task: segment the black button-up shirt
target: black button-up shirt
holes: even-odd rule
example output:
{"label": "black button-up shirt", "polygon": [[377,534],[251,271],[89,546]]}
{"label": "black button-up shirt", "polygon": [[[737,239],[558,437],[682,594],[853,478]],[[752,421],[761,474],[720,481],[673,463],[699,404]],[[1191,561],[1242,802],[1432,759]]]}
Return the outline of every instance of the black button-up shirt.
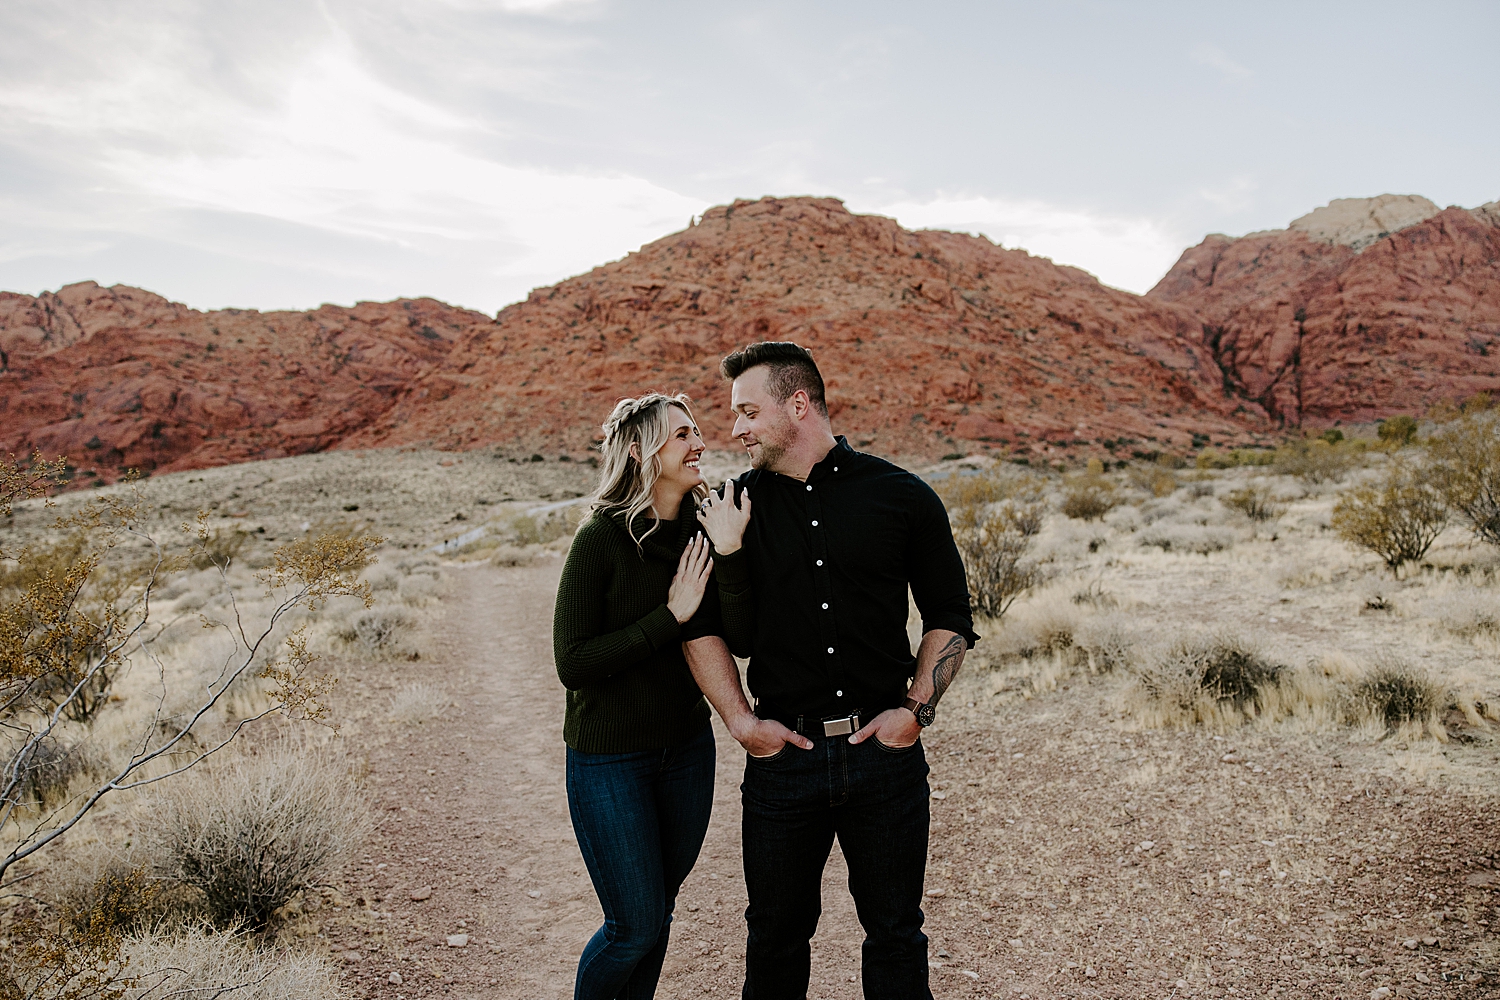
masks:
{"label": "black button-up shirt", "polygon": [[942,501],[921,478],[877,457],[855,452],[843,437],[804,481],[763,470],[751,470],[735,482],[749,489],[754,508],[742,549],[715,562],[723,586],[749,582],[755,610],[748,638],[730,636],[734,653],[750,657],[749,684],[763,718],[773,714],[821,718],[863,711],[867,717],[900,704],[917,667],[907,632],[908,586],[922,617],[923,632],[943,628],[976,642],[964,570]]}

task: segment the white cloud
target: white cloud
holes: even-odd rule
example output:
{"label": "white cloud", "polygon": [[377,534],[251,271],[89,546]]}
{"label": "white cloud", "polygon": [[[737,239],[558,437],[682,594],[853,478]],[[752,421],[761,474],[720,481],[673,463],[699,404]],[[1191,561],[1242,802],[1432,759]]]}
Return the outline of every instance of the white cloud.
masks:
{"label": "white cloud", "polygon": [[1237,62],[1221,49],[1211,44],[1203,43],[1194,47],[1190,56],[1194,62],[1215,69],[1225,76],[1234,79],[1247,79],[1253,75],[1252,71]]}
{"label": "white cloud", "polygon": [[[490,311],[521,297],[531,288],[584,270],[685,225],[704,204],[636,177],[605,173],[559,172],[504,164],[471,151],[490,133],[479,123],[413,98],[379,82],[362,67],[351,48],[338,39],[290,70],[281,92],[252,106],[230,106],[206,91],[177,90],[176,128],[168,128],[148,98],[164,89],[160,77],[138,81],[143,107],[130,121],[131,95],[116,94],[111,130],[99,119],[99,108],[73,92],[53,101],[47,92],[10,92],[3,101],[30,121],[83,142],[106,138],[95,160],[119,195],[101,218],[97,202],[70,222],[50,212],[51,246],[67,243],[58,230],[79,229],[79,246],[96,248],[100,228],[135,237],[162,237],[163,211],[174,212],[172,238],[227,256],[357,276],[362,267],[370,298],[426,293]],[[228,214],[253,216],[328,235],[279,245],[241,245],[236,231],[181,231],[196,218],[209,223]],[[122,125],[175,138],[173,142],[107,141]],[[205,305],[193,289],[169,284],[158,291]],[[15,259],[19,248],[9,239],[0,256]],[[309,303],[277,301],[267,305],[301,306]]]}
{"label": "white cloud", "polygon": [[1146,291],[1175,263],[1185,244],[1181,236],[1151,218],[1114,216],[1061,207],[1034,200],[1009,201],[983,197],[940,197],[926,201],[907,200],[863,205],[856,210],[891,216],[908,228],[932,228],[984,234],[997,243],[1087,270],[1106,284],[1137,293]]}

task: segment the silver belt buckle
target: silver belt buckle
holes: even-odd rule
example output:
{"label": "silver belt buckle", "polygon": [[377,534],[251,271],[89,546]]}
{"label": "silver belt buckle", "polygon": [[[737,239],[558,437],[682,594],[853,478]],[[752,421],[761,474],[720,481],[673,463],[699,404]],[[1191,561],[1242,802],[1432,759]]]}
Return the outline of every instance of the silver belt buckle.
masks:
{"label": "silver belt buckle", "polygon": [[823,720],[824,736],[834,736],[852,734],[860,728],[858,715],[854,714],[843,718]]}

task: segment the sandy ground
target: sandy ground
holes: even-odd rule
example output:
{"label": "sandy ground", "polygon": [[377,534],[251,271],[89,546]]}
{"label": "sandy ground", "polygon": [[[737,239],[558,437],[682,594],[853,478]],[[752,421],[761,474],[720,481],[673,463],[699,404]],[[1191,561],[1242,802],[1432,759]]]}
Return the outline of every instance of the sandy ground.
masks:
{"label": "sandy ground", "polygon": [[[1000,655],[1050,618],[1119,619],[1147,646],[1201,626],[1230,627],[1259,640],[1283,664],[1305,664],[1333,655],[1368,663],[1393,651],[1453,686],[1500,703],[1499,639],[1489,633],[1465,639],[1441,623],[1456,607],[1477,613],[1498,608],[1494,555],[1450,531],[1423,568],[1397,583],[1327,531],[1328,491],[1288,495],[1288,512],[1256,533],[1190,486],[1111,515],[1111,524],[1071,522],[1054,516],[1040,543],[1054,580],[1016,605],[1003,628],[986,632],[926,738],[934,794],[926,902],[936,996],[1042,997],[1490,996],[1500,991],[1500,745],[1494,728],[1466,728],[1459,719],[1447,744],[1296,720],[1219,732],[1144,730],[1127,705],[1128,678]],[[601,916],[568,823],[563,774],[563,692],[552,668],[551,611],[562,541],[529,553],[530,565],[506,567],[480,551],[445,563],[442,599],[412,605],[421,609],[420,659],[339,659],[334,711],[343,751],[360,763],[380,827],[361,864],[292,916],[281,931],[341,960],[346,984],[356,996],[414,1000],[419,996],[520,1000],[569,996],[577,956]],[[213,511],[212,526],[243,528],[259,541],[246,554],[259,559],[304,525],[357,521],[390,537],[388,561],[435,561],[421,549],[474,525],[500,524],[510,511],[576,499],[595,472],[574,462],[512,463],[483,453],[404,452],[334,453],[154,478],[141,487],[168,532],[199,508]],[[732,996],[744,972],[738,789],[742,752],[720,729],[716,809],[703,854],[682,895],[659,997]],[[836,851],[828,870],[810,997],[858,997],[860,934]],[[1140,543],[1149,526],[1232,535],[1232,547],[1204,555],[1164,552]],[[422,725],[391,722],[391,701],[415,684],[435,685],[449,707]],[[0,533],[11,546],[38,536],[54,514],[27,504]]]}
{"label": "sandy ground", "polygon": [[[1007,703],[992,694],[993,674],[975,665],[951,692],[940,723],[926,740],[935,795],[927,911],[935,994],[942,996],[1046,997],[1247,996],[1367,997],[1382,986],[1404,996],[1481,996],[1496,984],[1497,819],[1491,801],[1381,769],[1388,748],[1352,746],[1346,734],[1131,732],[1112,708],[1117,681],[1076,677],[1043,696]],[[562,691],[550,663],[550,610],[559,564],[555,558],[529,568],[455,568],[453,591],[425,658],[348,677],[342,696],[349,750],[365,759],[381,829],[365,861],[330,900],[342,907],[306,924],[346,965],[346,982],[359,996],[548,998],[570,996],[573,967],[600,914],[570,829],[562,780]],[[744,934],[737,788],[743,757],[721,729],[715,814],[701,860],[683,891],[659,997],[731,996],[742,982]],[[825,912],[814,949],[813,997],[857,997],[859,933],[836,854],[825,879]],[[401,730],[375,724],[386,693],[414,680],[440,683],[454,703],[439,720]]]}

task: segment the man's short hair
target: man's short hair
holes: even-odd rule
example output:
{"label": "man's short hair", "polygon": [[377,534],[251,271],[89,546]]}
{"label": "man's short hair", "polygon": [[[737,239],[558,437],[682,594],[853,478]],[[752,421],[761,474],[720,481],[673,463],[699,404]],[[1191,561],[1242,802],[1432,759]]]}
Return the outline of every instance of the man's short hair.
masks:
{"label": "man's short hair", "polygon": [[809,351],[794,342],[757,342],[730,354],[722,360],[720,368],[723,376],[733,381],[745,372],[762,365],[769,369],[767,385],[779,405],[799,390],[805,391],[809,399],[823,415],[827,416],[824,381]]}

